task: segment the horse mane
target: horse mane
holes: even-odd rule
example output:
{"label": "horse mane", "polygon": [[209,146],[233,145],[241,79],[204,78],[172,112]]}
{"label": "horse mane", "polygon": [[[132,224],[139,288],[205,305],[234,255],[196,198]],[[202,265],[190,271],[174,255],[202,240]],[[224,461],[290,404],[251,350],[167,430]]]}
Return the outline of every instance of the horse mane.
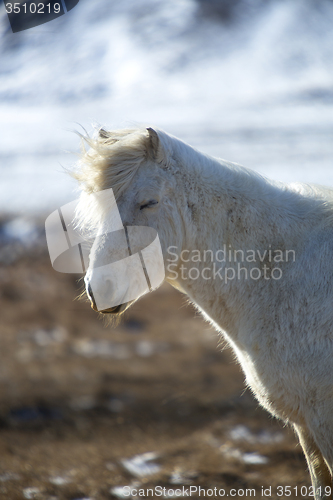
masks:
{"label": "horse mane", "polygon": [[[92,138],[87,134],[85,135],[79,134],[82,142],[82,151],[80,160],[75,171],[70,174],[79,182],[81,188],[89,194],[112,188],[115,198],[118,199],[128,186],[143,161],[147,159],[148,151],[148,142],[149,132],[146,128],[138,129],[125,129],[113,131],[105,131],[102,127],[96,136]],[[86,148],[86,143],[90,148],[87,152]]]}
{"label": "horse mane", "polygon": [[[290,214],[294,217],[309,217],[317,214],[318,210],[326,214],[333,214],[333,191],[329,189],[311,185],[299,184],[286,185],[266,179],[256,172],[235,164],[200,153],[181,141],[160,131],[156,132],[151,129],[139,128],[110,131],[100,128],[94,137],[80,134],[82,142],[82,153],[76,169],[71,174],[80,184],[81,194],[75,217],[77,227],[85,230],[94,230],[107,212],[108,207],[107,203],[102,207],[95,196],[89,195],[112,188],[116,201],[125,192],[142,163],[150,159],[159,163],[161,151],[168,154],[171,158],[182,158],[183,168],[178,171],[178,175],[187,176],[184,182],[191,182],[190,175],[201,176],[206,170],[206,165],[210,165],[210,171],[214,178],[218,179],[222,168],[224,180],[223,184],[218,185],[218,197],[229,186],[233,185],[234,189],[242,195],[247,194],[250,200],[253,196],[257,199],[269,197],[270,202],[273,206],[275,197],[280,204],[282,197],[285,201],[285,212]],[[164,157],[163,163],[170,164],[169,160]],[[86,144],[90,149],[86,151]],[[191,168],[184,168],[187,164]]]}

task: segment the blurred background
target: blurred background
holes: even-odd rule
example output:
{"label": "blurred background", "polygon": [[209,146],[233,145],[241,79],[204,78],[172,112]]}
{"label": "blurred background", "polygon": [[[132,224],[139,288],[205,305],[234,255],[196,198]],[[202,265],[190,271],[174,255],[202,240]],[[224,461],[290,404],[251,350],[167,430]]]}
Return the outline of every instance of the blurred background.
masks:
{"label": "blurred background", "polygon": [[279,180],[333,183],[332,163],[333,88],[333,2],[328,0],[125,0],[118,2],[111,0],[81,0],[79,5],[66,15],[39,27],[13,34],[3,5],[1,9],[0,41],[1,45],[0,83],[1,207],[5,210],[39,210],[62,202],[71,196],[72,185],[66,175],[61,174],[60,164],[69,165],[74,158],[65,151],[78,151],[78,138],[70,132],[80,124],[90,131],[92,122],[113,128],[139,124],[155,125],[185,140],[208,153],[243,164]]}
{"label": "blurred background", "polygon": [[84,301],[75,300],[83,288],[78,276],[62,275],[52,270],[47,254],[43,225],[45,217],[59,206],[77,198],[76,186],[64,170],[75,163],[80,141],[72,131],[84,127],[91,133],[94,123],[109,128],[143,125],[159,127],[209,154],[240,163],[274,179],[288,182],[299,181],[333,185],[333,0],[83,0],[68,14],[42,26],[12,34],[3,3],[0,7],[0,473],[0,499],[36,498],[58,500],[122,498],[118,487],[126,484],[199,485],[203,487],[245,488],[275,485],[310,486],[305,462],[293,434],[260,410],[248,390],[244,392],[243,376],[227,348],[223,352],[216,333],[198,317],[180,294],[166,286],[138,301],[118,327],[105,325]]}

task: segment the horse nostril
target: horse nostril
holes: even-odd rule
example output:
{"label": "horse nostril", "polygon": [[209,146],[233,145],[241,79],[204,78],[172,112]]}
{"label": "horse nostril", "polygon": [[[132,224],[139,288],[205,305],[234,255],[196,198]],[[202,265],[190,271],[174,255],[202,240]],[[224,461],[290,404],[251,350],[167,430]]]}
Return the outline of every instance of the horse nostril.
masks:
{"label": "horse nostril", "polygon": [[88,284],[87,288],[88,296],[90,299],[92,303],[92,308],[97,311],[98,311],[94,297],[90,284]]}

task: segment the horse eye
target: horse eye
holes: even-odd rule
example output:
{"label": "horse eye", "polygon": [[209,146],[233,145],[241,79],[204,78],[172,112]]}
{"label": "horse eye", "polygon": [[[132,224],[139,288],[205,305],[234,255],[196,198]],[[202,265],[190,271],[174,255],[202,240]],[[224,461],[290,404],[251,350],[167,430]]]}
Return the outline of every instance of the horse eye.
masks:
{"label": "horse eye", "polygon": [[143,205],[140,206],[140,210],[142,210],[146,208],[149,208],[159,203],[158,202],[157,200],[149,200],[148,202],[143,204]]}

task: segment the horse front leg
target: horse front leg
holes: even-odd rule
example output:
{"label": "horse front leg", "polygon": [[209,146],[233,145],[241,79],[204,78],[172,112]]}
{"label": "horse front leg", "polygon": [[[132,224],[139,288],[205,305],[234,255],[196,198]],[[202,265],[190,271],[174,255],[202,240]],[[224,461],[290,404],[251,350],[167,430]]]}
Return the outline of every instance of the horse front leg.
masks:
{"label": "horse front leg", "polygon": [[309,432],[306,428],[294,424],[294,427],[305,455],[309,470],[313,489],[314,489],[314,500],[327,500],[333,498],[332,485],[332,478],[331,473],[327,465],[319,448]]}

